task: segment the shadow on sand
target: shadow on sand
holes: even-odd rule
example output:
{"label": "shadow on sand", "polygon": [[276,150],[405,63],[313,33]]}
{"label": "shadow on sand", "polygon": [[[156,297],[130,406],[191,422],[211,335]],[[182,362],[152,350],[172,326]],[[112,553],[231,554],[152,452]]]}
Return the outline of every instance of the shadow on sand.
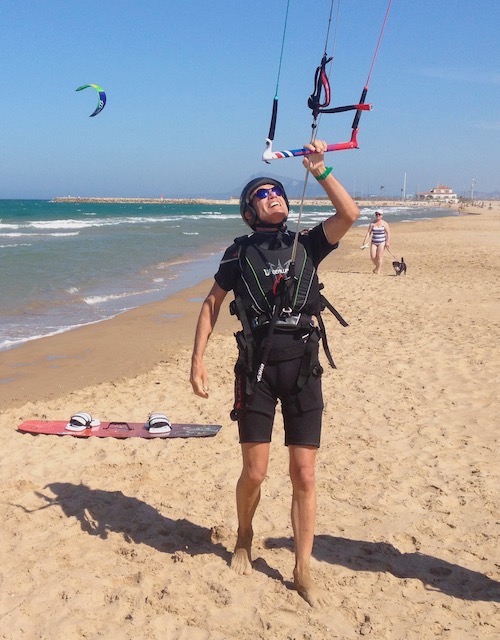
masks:
{"label": "shadow on sand", "polygon": [[[314,545],[313,556],[321,561],[343,566],[354,571],[388,572],[399,578],[420,580],[426,587],[463,600],[500,602],[500,583],[480,573],[434,557],[416,552],[412,553],[402,553],[390,543],[361,541],[326,535],[316,535]],[[270,538],[266,540],[266,548],[284,547],[293,549],[293,538]]]}
{"label": "shadow on sand", "polygon": [[[221,536],[216,528],[210,529],[196,524],[187,519],[174,520],[164,516],[156,509],[139,499],[125,495],[120,491],[109,491],[90,488],[84,484],[52,483],[44,487],[53,493],[55,498],[36,491],[37,496],[46,503],[31,512],[22,507],[28,513],[51,507],[59,507],[68,518],[75,517],[80,523],[81,529],[90,535],[106,539],[110,532],[121,533],[127,543],[146,544],[160,552],[172,554],[183,552],[190,555],[213,554],[230,564],[232,553],[220,542]],[[254,569],[272,578],[284,582],[281,573],[271,567],[260,557],[254,564]]]}
{"label": "shadow on sand", "polygon": [[226,561],[230,560],[230,555],[223,545],[212,541],[212,531],[185,519],[174,520],[160,514],[158,510],[139,499],[125,495],[120,491],[109,491],[90,488],[84,484],[52,483],[46,486],[56,497],[52,497],[39,492],[35,494],[47,503],[33,511],[59,506],[68,518],[74,517],[79,520],[82,531],[105,540],[110,532],[121,533],[127,543],[146,544],[159,551],[173,554],[178,551],[185,551],[191,554],[214,553]]}

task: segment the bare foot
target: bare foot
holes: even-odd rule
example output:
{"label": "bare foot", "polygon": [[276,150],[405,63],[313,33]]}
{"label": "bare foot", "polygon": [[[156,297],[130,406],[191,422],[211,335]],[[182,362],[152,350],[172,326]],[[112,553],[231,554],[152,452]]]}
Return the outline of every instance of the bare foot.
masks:
{"label": "bare foot", "polygon": [[252,567],[250,558],[248,553],[246,549],[240,548],[235,548],[231,561],[231,567],[237,574],[242,575],[250,575],[252,572]]}
{"label": "bare foot", "polygon": [[251,549],[253,534],[251,533],[247,536],[242,536],[238,535],[238,537],[231,561],[231,567],[238,575],[249,575],[252,573],[251,554]]}
{"label": "bare foot", "polygon": [[294,584],[297,591],[301,597],[313,607],[318,608],[325,607],[329,603],[326,594],[316,587],[313,582],[308,571],[306,572],[300,572],[296,569],[294,569]]}
{"label": "bare foot", "polygon": [[374,270],[373,268],[373,273],[375,274],[379,274],[380,272],[380,270],[376,268]]}

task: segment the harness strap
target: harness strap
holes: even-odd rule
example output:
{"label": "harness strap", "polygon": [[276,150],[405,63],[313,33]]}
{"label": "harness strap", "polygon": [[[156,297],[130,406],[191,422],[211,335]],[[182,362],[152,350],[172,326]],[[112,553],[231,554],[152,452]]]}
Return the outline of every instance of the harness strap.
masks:
{"label": "harness strap", "polygon": [[328,343],[327,337],[326,330],[323,319],[319,313],[318,318],[319,330],[321,337],[326,358],[329,364],[333,369],[337,369],[330,350]]}
{"label": "harness strap", "polygon": [[[341,325],[345,327],[349,326],[345,319],[341,315],[325,297],[320,293],[321,309],[322,312],[326,307],[334,315]],[[319,285],[322,287],[324,285]]]}
{"label": "harness strap", "polygon": [[238,318],[242,325],[242,331],[235,333],[239,353],[239,357],[235,367],[235,402],[232,410],[230,416],[233,421],[238,420],[239,413],[252,401],[254,393],[254,377],[252,373],[254,366],[256,347],[253,333],[242,301],[237,295],[230,305],[230,313]]}
{"label": "harness strap", "polygon": [[[303,389],[302,388],[313,371],[316,367],[312,367],[313,355],[316,351],[316,347],[318,344],[320,339],[320,335],[317,329],[312,331],[308,338],[305,351],[302,359],[296,384],[297,390]],[[330,364],[331,354],[329,359],[327,353],[327,358]],[[332,359],[332,363],[333,368],[336,368]],[[321,371],[322,373],[322,368],[320,366]]]}
{"label": "harness strap", "polygon": [[[335,364],[329,347],[326,330],[321,314],[320,312],[317,317],[324,350],[326,356],[329,364],[332,368],[337,369]],[[349,325],[342,316],[324,296],[320,292],[321,312],[326,308],[332,313],[342,326],[346,327]],[[323,288],[322,283],[319,288]]]}
{"label": "harness strap", "polygon": [[261,382],[263,374],[272,347],[273,337],[277,321],[280,314],[281,310],[280,306],[276,304],[274,308],[273,312],[269,326],[265,348],[258,368],[256,374],[255,382]]}
{"label": "harness strap", "polygon": [[[230,309],[231,314],[236,315],[242,325],[243,340],[238,340],[238,345],[244,352],[245,363],[247,368],[252,368],[255,357],[255,342],[253,333],[241,298],[238,295],[231,304]],[[238,334],[235,335],[238,339]]]}

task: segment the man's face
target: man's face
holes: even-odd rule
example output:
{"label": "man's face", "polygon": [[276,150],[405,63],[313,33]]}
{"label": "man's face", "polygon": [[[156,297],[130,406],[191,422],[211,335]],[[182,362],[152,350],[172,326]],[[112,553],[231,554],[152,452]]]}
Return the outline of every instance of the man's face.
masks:
{"label": "man's face", "polygon": [[284,197],[284,193],[281,187],[270,184],[259,186],[252,195],[251,200],[252,205],[260,220],[272,224],[279,224],[285,220],[288,214],[288,209]]}

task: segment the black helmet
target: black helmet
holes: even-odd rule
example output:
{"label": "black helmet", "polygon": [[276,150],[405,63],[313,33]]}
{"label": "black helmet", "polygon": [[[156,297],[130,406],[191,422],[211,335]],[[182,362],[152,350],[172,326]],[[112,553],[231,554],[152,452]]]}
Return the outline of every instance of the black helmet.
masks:
{"label": "black helmet", "polygon": [[[289,210],[289,202],[282,183],[272,178],[266,177],[252,179],[243,189],[240,198],[240,214],[245,223],[254,229],[258,218],[257,214],[251,203],[251,197],[258,187],[269,184],[280,187],[283,191],[283,197],[287,207]],[[262,226],[273,227],[279,227],[286,221],[287,215],[284,220],[278,225],[261,222]],[[251,213],[251,219],[247,219],[245,216],[246,211]]]}

